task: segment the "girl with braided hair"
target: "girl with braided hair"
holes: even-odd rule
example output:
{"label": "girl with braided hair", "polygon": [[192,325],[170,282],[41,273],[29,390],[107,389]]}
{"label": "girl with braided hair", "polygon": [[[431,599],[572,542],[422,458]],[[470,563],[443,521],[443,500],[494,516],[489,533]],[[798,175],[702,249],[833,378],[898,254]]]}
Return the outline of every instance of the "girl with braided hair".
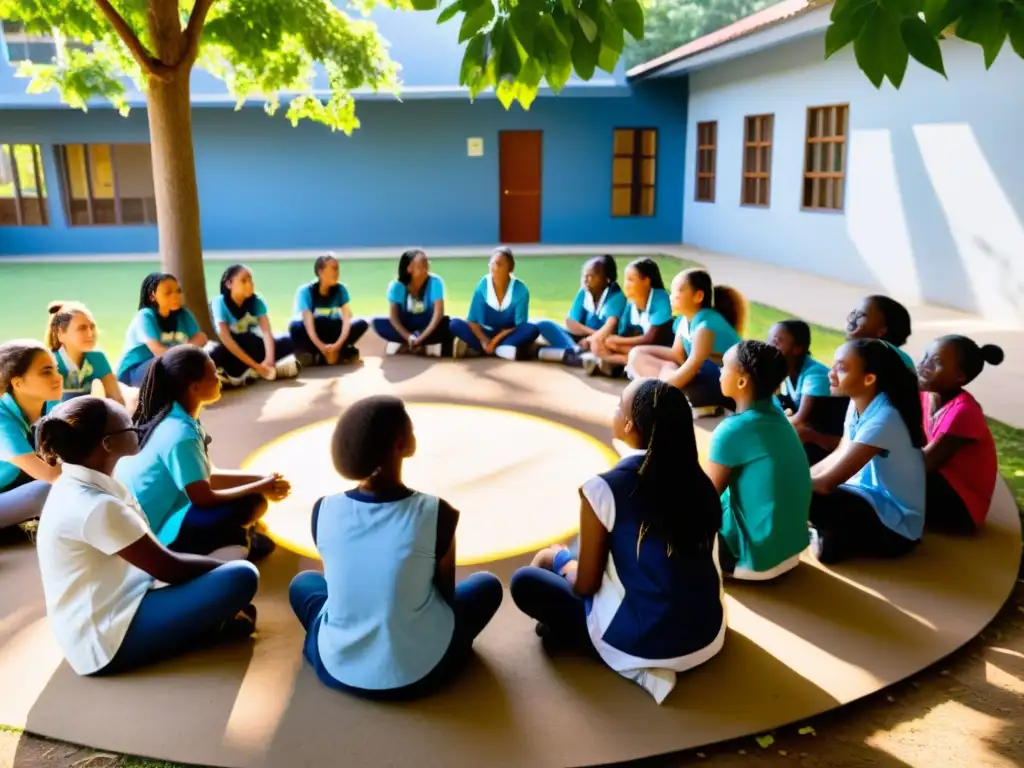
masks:
{"label": "girl with braided hair", "polygon": [[140,392],[134,423],[140,430],[141,452],[120,462],[116,474],[138,500],[159,541],[174,551],[204,555],[218,552],[225,559],[247,556],[254,561],[272,552],[274,543],[256,528],[270,501],[278,501],[288,496],[291,487],[280,475],[258,476],[213,469],[208,452],[209,438],[199,419],[202,408],[220,399],[221,383],[214,363],[204,350],[190,345],[173,348],[152,364]]}
{"label": "girl with braided hair", "polygon": [[140,387],[153,360],[174,347],[185,343],[202,348],[208,340],[192,313],[184,307],[182,290],[175,276],[167,273],[155,272],[146,276],[141,285],[138,311],[128,327],[123,355],[118,367],[117,378],[122,384],[136,388]]}
{"label": "girl with braided hair", "polygon": [[[59,406],[39,423],[39,451],[49,465],[62,469],[48,497],[37,535],[38,560],[49,622],[60,650],[78,675],[107,675],[149,664],[211,641],[247,638],[255,629],[256,610],[251,604],[258,586],[258,570],[248,562],[224,563],[216,559],[172,552],[155,538],[142,512],[126,487],[111,477],[118,460],[138,453],[138,430],[123,405],[86,395]],[[169,586],[155,589],[158,579]]]}
{"label": "girl with braided hair", "polygon": [[720,423],[713,433],[706,470],[722,499],[723,520],[719,553],[723,571],[738,579],[762,581],[774,578],[797,566],[801,552],[807,548],[809,540],[807,523],[811,496],[809,464],[799,437],[773,397],[787,372],[787,360],[776,347],[757,341],[744,341],[730,349],[724,356],[721,380],[722,393],[736,402],[736,413]]}
{"label": "girl with braided hair", "polygon": [[510,594],[520,610],[538,621],[537,633],[548,641],[562,641],[595,651],[609,667],[645,688],[660,704],[674,687],[677,674],[702,664],[718,653],[724,643],[726,624],[721,573],[718,564],[718,532],[722,522],[722,508],[716,489],[700,467],[691,411],[682,391],[656,379],[636,379],[625,388],[613,416],[614,436],[634,449],[612,469],[588,480],[581,488],[579,559],[561,545],[539,551],[531,566],[518,570],[511,581]]}
{"label": "girl with braided hair", "polygon": [[834,563],[857,556],[894,557],[910,553],[921,539],[924,526],[926,492],[923,417],[916,373],[908,369],[898,350],[889,343],[874,339],[860,339],[848,342],[837,350],[830,378],[833,393],[851,398],[841,443],[833,453],[812,468],[811,550],[822,563]]}

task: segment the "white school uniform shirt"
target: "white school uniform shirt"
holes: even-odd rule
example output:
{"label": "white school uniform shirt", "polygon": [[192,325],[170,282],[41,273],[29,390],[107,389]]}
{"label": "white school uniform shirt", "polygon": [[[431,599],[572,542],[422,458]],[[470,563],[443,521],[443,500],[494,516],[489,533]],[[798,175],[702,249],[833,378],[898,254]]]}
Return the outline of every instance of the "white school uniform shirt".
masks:
{"label": "white school uniform shirt", "polygon": [[79,465],[63,464],[61,477],[54,482],[40,517],[37,539],[37,550],[49,623],[62,653],[76,674],[87,675],[99,671],[113,660],[144,597],[154,583],[154,579],[116,554],[149,533],[150,529],[140,508],[123,485],[111,477]]}

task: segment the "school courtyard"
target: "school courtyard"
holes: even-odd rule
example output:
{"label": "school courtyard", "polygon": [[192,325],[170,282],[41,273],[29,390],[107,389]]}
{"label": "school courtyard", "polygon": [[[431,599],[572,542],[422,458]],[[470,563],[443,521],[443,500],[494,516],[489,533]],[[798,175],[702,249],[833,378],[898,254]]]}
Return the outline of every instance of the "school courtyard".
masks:
{"label": "school courtyard", "polygon": [[[487,94],[473,104],[453,81],[462,53],[427,14],[373,13],[404,69],[403,102],[358,93],[361,128],[351,138],[265,116],[255,103],[236,110],[220,84],[200,70],[193,79],[193,122],[208,294],[214,296],[222,270],[233,261],[249,264],[276,331],[286,329],[297,287],[312,279],[315,256],[334,251],[357,318],[387,313],[385,290],[402,250],[422,246],[447,287],[446,314],[463,317],[493,245],[510,243],[536,318],[563,319],[575,293],[586,257],[611,252],[622,270],[635,256],[655,256],[665,278],[697,264],[750,300],[746,338],[764,339],[773,322],[793,316],[811,323],[813,355],[827,363],[843,339],[846,316],[867,293],[886,293],[908,305],[914,323],[906,351],[918,359],[934,337],[959,332],[1006,352],[969,387],[990,418],[1002,474],[986,529],[969,540],[930,534],[910,559],[825,567],[808,556],[793,573],[773,584],[727,584],[729,636],[721,655],[683,676],[664,706],[588,658],[546,652],[507,595],[464,678],[432,700],[397,706],[369,705],[322,687],[299,653],[302,639],[285,594],[294,573],[318,565],[308,537],[311,500],[339,489],[325,452],[331,420],[363,395],[388,392],[406,399],[421,441],[407,477],[465,510],[459,531],[459,579],[479,568],[507,578],[541,544],[576,534],[578,483],[618,459],[607,428],[623,383],[540,362],[387,357],[371,331],[361,343],[363,362],[227,393],[203,415],[216,464],[286,473],[296,492],[266,518],[280,546],[261,566],[259,634],[241,646],[211,649],[115,679],[79,679],[63,661],[48,630],[34,551],[18,530],[0,539],[0,768],[251,768],[334,765],[528,766],[602,765],[835,768],[1024,765],[1024,573],[1021,569],[1021,511],[1024,501],[1024,158],[1018,139],[1024,62],[1006,52],[986,71],[976,48],[944,40],[947,82],[912,63],[901,91],[872,89],[849,52],[821,60],[830,2],[785,0],[635,69],[570,82],[560,96],[542,91],[531,111],[505,111]],[[12,73],[18,35],[6,27],[0,59],[0,340],[42,336],[49,301],[80,300],[96,314],[101,346],[114,362],[138,303],[140,279],[157,267],[155,198],[144,97],[130,91],[127,119],[98,104],[86,113],[68,110],[52,95],[28,95]],[[696,422],[698,445],[706,450],[716,419]]]}

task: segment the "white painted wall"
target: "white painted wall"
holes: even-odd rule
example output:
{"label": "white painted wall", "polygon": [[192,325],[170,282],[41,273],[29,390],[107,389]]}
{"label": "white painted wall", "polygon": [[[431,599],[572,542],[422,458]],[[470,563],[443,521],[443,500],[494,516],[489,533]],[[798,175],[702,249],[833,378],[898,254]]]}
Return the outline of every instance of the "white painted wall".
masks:
{"label": "white painted wall", "polygon": [[[975,312],[1007,327],[1024,327],[1024,62],[1007,46],[989,72],[984,69],[981,48],[954,40],[942,44],[949,81],[912,61],[899,92],[886,83],[877,91],[856,67],[850,49],[824,62],[822,33],[804,39],[695,72],[690,76],[683,242],[698,247],[797,268],[883,290],[910,303],[925,301]],[[848,102],[850,127],[847,159],[846,208],[842,213],[801,211],[806,108]],[[740,206],[744,115],[775,114],[770,209]],[[718,120],[717,190],[715,203],[695,202],[696,123]]]}

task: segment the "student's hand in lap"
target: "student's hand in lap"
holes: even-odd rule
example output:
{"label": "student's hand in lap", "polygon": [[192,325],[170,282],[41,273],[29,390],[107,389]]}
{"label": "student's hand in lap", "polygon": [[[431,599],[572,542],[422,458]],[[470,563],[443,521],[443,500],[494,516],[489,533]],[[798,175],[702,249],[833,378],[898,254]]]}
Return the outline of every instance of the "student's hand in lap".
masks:
{"label": "student's hand in lap", "polygon": [[275,474],[269,478],[269,486],[265,492],[266,497],[272,501],[280,501],[286,498],[290,495],[290,483],[280,475]]}
{"label": "student's hand in lap", "polygon": [[485,350],[487,354],[494,354],[497,346],[496,338],[491,338],[486,345]]}
{"label": "student's hand in lap", "polygon": [[275,365],[263,362],[254,370],[264,378],[273,378],[276,373]]}

